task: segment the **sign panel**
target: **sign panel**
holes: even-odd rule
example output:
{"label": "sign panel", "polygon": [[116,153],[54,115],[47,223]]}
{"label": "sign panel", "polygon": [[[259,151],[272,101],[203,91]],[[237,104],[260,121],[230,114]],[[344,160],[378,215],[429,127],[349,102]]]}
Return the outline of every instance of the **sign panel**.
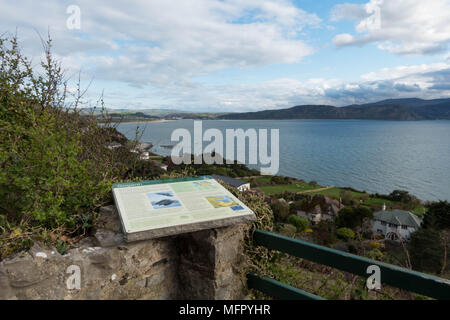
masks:
{"label": "sign panel", "polygon": [[209,176],[202,177],[143,181],[139,182],[115,184],[112,190],[124,232],[128,241],[141,240],[225,226],[256,219],[254,213],[220,184]]}

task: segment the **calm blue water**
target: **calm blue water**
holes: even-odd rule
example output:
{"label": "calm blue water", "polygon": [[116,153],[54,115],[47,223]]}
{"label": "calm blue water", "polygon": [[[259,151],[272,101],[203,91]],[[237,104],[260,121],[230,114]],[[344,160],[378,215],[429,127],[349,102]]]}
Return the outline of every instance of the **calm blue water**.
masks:
{"label": "calm blue water", "polygon": [[[247,129],[278,128],[280,132],[280,169],[278,174],[299,178],[307,181],[314,180],[323,185],[346,186],[375,193],[389,193],[395,189],[407,190],[424,200],[450,200],[450,121],[427,121],[407,122],[385,121],[335,120],[234,121],[222,121],[210,120],[203,122],[203,131],[209,128],[216,128],[221,130],[238,128]],[[193,120],[180,120],[162,123],[122,124],[117,128],[129,138],[135,138],[137,125],[143,131],[142,140],[152,142],[155,146],[153,151],[160,154],[170,154],[170,150],[159,146],[167,144],[175,144],[169,140],[173,129],[185,128],[193,132]]]}

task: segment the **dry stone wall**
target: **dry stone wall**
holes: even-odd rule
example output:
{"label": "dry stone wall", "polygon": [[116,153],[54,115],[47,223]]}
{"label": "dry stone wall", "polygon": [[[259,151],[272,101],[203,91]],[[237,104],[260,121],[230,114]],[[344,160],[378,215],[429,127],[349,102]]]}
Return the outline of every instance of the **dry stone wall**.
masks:
{"label": "dry stone wall", "polygon": [[242,244],[245,226],[239,225],[215,229],[210,229],[182,235],[130,243],[124,243],[119,220],[114,206],[102,208],[95,235],[80,242],[78,246],[69,250],[67,254],[61,255],[55,249],[36,245],[28,252],[19,254],[0,262],[0,299],[236,299],[243,298],[245,294],[245,283],[243,275],[244,263]]}

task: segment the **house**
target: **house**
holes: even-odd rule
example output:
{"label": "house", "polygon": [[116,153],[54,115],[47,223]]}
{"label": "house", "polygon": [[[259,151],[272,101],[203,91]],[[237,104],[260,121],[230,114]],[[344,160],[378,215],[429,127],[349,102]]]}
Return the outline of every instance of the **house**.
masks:
{"label": "house", "polygon": [[142,152],[140,155],[140,159],[143,160],[149,160],[150,158],[149,152]]}
{"label": "house", "polygon": [[301,210],[297,210],[296,215],[300,218],[305,218],[309,219],[309,217],[307,213],[305,211]]}
{"label": "house", "polygon": [[233,178],[219,175],[212,175],[212,177],[216,180],[220,180],[227,184],[236,188],[240,191],[249,190],[250,190],[250,183],[243,180]]}
{"label": "house", "polygon": [[158,167],[166,171],[167,171],[168,165],[164,163],[159,162],[155,160],[150,160],[151,163],[157,167]]}
{"label": "house", "polygon": [[377,235],[383,236],[387,239],[397,241],[404,240],[408,241],[410,239],[410,235],[417,230],[420,226],[422,220],[414,214],[408,211],[398,210],[387,211],[384,205],[383,210],[375,213],[372,226],[373,233]]}
{"label": "house", "polygon": [[331,221],[335,218],[331,215],[330,215],[328,211],[323,209],[321,205],[317,204],[318,205],[314,206],[313,210],[307,214],[308,218],[312,223],[313,224],[317,224],[322,221]]}
{"label": "house", "polygon": [[122,146],[122,144],[118,142],[110,142],[112,143],[108,143],[107,142],[106,147],[111,150],[118,148]]}
{"label": "house", "polygon": [[307,202],[302,209],[297,211],[297,217],[303,217],[308,218],[312,224],[316,224],[322,221],[333,221],[343,207],[343,205],[338,201],[332,198],[322,195],[318,194],[313,196],[308,196]]}
{"label": "house", "polygon": [[149,142],[141,142],[136,145],[136,149],[143,152],[143,151],[147,151],[151,149],[153,146],[153,144]]}

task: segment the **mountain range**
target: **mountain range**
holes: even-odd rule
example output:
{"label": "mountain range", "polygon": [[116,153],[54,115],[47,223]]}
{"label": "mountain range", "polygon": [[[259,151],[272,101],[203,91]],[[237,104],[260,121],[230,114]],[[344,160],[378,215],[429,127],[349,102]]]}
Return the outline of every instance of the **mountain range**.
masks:
{"label": "mountain range", "polygon": [[[406,99],[389,99],[371,103],[363,104],[356,104],[340,107],[329,105],[300,105],[284,109],[275,109],[252,112],[219,113],[209,112],[196,112],[168,109],[106,109],[107,113],[113,120],[118,119],[122,121],[148,121],[160,119],[190,119],[213,120],[276,120],[299,119],[336,119],[343,120],[347,119],[364,120],[450,120],[450,98],[427,100],[415,98],[410,98]],[[86,116],[90,114],[100,117],[102,111],[91,109],[82,109],[81,114]]]}
{"label": "mountain range", "polygon": [[300,105],[285,109],[267,110],[254,112],[234,113],[224,114],[217,117],[217,119],[238,120],[256,120],[271,119],[275,120],[294,119],[340,119],[377,120],[450,120],[450,99],[439,99],[427,100],[415,98],[410,98],[406,99],[390,99],[372,103],[355,105],[350,105],[342,107],[337,107],[329,105]]}

